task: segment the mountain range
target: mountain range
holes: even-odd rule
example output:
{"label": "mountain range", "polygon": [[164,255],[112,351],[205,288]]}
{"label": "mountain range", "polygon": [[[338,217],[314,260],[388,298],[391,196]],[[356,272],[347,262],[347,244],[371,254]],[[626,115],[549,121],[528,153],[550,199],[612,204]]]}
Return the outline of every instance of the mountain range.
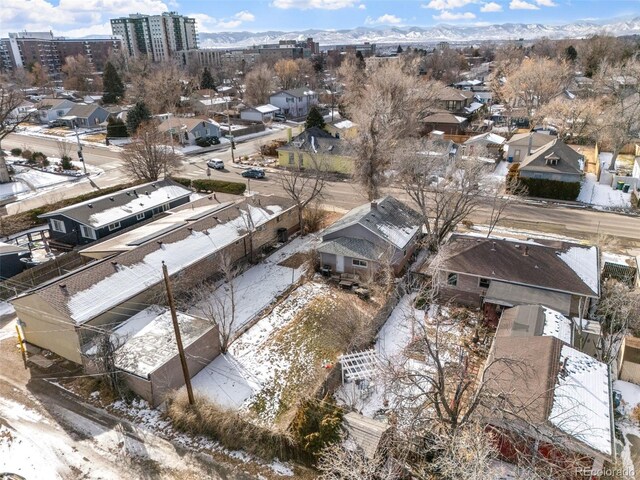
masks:
{"label": "mountain range", "polygon": [[302,40],[311,37],[322,45],[353,44],[367,42],[379,44],[428,44],[443,41],[453,42],[494,41],[516,40],[520,39],[529,40],[545,37],[552,39],[571,38],[582,38],[597,34],[607,34],[616,36],[640,34],[640,16],[635,17],[613,19],[602,22],[590,21],[582,21],[560,25],[515,23],[480,25],[438,25],[431,27],[361,27],[344,30],[331,30],[313,29],[298,31],[230,32],[200,33],[200,47],[205,48],[233,48],[272,43],[276,43],[280,40]]}

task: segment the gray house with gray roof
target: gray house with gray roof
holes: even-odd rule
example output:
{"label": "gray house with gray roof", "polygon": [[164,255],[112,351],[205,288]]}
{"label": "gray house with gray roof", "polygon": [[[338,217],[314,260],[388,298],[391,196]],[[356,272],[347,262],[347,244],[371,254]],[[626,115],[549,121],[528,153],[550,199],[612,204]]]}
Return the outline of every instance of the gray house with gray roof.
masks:
{"label": "gray house with gray roof", "polygon": [[388,265],[392,267],[396,275],[402,271],[413,254],[422,232],[422,222],[418,213],[393,197],[388,196],[355,208],[323,232],[321,244],[318,248],[321,265],[333,272],[355,274],[366,276],[374,274],[382,267]]}
{"label": "gray house with gray roof", "polygon": [[584,165],[584,156],[577,152],[560,140],[552,136],[552,140],[546,144],[533,151],[522,160],[519,167],[519,176],[525,178],[541,179],[565,182],[580,182],[582,178]]}
{"label": "gray house with gray roof", "polygon": [[92,105],[78,104],[72,108],[62,117],[58,120],[70,127],[76,126],[80,128],[99,128],[109,117],[111,113],[101,106],[93,104]]}

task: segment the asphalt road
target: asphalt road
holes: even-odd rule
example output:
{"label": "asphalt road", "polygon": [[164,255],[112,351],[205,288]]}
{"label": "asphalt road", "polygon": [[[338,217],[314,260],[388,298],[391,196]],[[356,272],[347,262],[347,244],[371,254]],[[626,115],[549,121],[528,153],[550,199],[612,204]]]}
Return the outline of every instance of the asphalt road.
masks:
{"label": "asphalt road", "polygon": [[[549,203],[538,203],[515,201],[504,212],[500,224],[505,226],[565,235],[605,244],[634,249],[640,248],[640,217],[631,216],[579,207],[570,207]],[[206,160],[210,158],[221,158],[227,167],[222,171],[211,170],[211,178],[246,182],[250,190],[265,194],[283,194],[280,182],[280,175],[278,171],[269,172],[265,180],[248,180],[240,176],[241,168],[236,168],[231,161],[231,149],[187,157],[177,175],[190,178],[206,178],[207,171]],[[105,172],[91,180],[100,188],[128,181],[119,159],[119,153],[103,147],[85,146],[83,150],[87,163],[101,169]],[[346,181],[331,181],[326,188],[323,203],[327,208],[344,211],[366,201],[366,197],[356,185]],[[88,181],[84,180],[47,194],[42,194],[6,208],[9,214],[42,205],[57,199],[70,197],[95,189]],[[22,147],[27,146],[51,155],[57,154],[56,140],[12,134],[3,141],[3,148]],[[261,144],[276,138],[287,138],[286,129],[267,136],[255,138],[243,143],[237,143],[234,153],[236,158],[256,152]],[[491,209],[487,206],[479,208],[471,217],[471,221],[478,224],[487,223]],[[390,193],[406,200],[404,193],[398,189],[389,189]]]}

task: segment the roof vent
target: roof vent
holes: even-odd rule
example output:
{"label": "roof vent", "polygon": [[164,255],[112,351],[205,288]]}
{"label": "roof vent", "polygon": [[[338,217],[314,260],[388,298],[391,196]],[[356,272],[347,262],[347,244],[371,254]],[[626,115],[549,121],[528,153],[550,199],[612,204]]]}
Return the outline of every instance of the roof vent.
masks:
{"label": "roof vent", "polygon": [[518,249],[520,248],[520,245],[519,244],[515,244],[514,247]]}
{"label": "roof vent", "polygon": [[158,188],[157,184],[153,184],[153,186],[152,184],[153,188]]}
{"label": "roof vent", "polygon": [[60,286],[59,287],[63,289],[66,288],[66,284],[62,283],[58,285]]}
{"label": "roof vent", "polygon": [[109,197],[109,200],[113,202],[114,200],[115,202],[114,198],[115,197]]}
{"label": "roof vent", "polygon": [[375,201],[371,201],[371,210],[377,210],[378,208],[378,202],[374,200]]}
{"label": "roof vent", "polygon": [[124,193],[128,196],[131,196],[131,192],[126,192]]}
{"label": "roof vent", "polygon": [[529,256],[529,247],[526,245],[525,245],[523,253],[523,256]]}
{"label": "roof vent", "polygon": [[158,240],[157,243],[158,245],[162,245],[164,243],[160,240]]}
{"label": "roof vent", "polygon": [[136,190],[133,190],[133,194],[137,197],[139,197],[139,196]]}
{"label": "roof vent", "polygon": [[148,191],[143,192],[148,196],[150,195]]}
{"label": "roof vent", "polygon": [[113,266],[117,266],[118,264],[118,262],[114,260],[115,261],[111,261],[111,263]]}
{"label": "roof vent", "polygon": [[90,202],[87,206],[89,207],[87,208],[93,208],[93,206]]}
{"label": "roof vent", "polygon": [[191,227],[187,227],[187,229],[189,232],[193,232],[193,228]]}
{"label": "roof vent", "polygon": [[496,243],[494,240],[492,243],[491,251],[496,251]]}

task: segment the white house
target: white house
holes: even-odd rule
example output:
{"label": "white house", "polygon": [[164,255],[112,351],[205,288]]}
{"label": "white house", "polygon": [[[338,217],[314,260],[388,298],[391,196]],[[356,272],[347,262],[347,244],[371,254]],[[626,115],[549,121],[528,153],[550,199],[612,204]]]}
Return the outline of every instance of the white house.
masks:
{"label": "white house", "polygon": [[270,104],[280,109],[286,116],[295,118],[300,117],[305,117],[309,112],[311,106],[318,104],[319,98],[318,93],[306,87],[280,91],[270,96]]}
{"label": "white house", "polygon": [[240,119],[245,120],[259,122],[263,122],[272,120],[274,114],[280,111],[280,108],[276,106],[269,104],[253,107],[249,107],[245,109],[240,112]]}
{"label": "white house", "polygon": [[25,100],[9,113],[7,120],[11,122],[19,122],[25,119],[28,115],[36,113],[35,103]]}
{"label": "white house", "polygon": [[67,99],[45,98],[37,104],[38,116],[37,114],[38,120],[42,123],[47,123],[59,119],[67,114],[67,113],[77,104]]}
{"label": "white house", "polygon": [[195,145],[198,138],[215,137],[221,137],[220,127],[218,123],[210,119],[195,117],[183,118],[185,117],[171,117],[160,124],[157,129],[161,132],[169,132],[183,145]]}

